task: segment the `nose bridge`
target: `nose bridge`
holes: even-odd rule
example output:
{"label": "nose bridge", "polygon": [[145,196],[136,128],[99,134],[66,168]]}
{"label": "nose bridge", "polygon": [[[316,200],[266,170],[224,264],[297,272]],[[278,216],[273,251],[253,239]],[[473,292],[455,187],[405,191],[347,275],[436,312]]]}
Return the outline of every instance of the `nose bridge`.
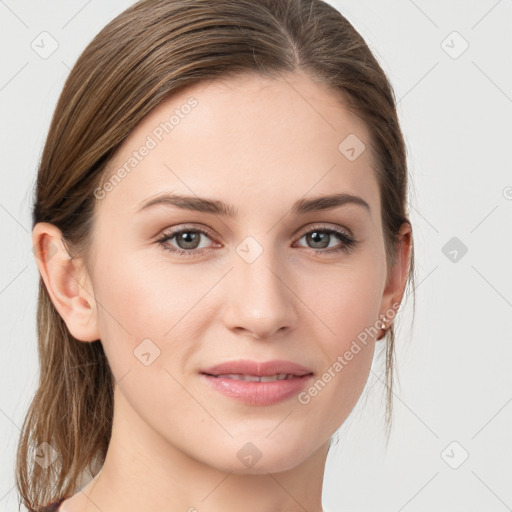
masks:
{"label": "nose bridge", "polygon": [[250,331],[258,337],[266,337],[283,328],[291,328],[296,320],[296,315],[292,293],[289,288],[293,285],[287,282],[287,278],[283,273],[283,261],[276,252],[270,235],[263,240],[263,235],[259,240],[253,236],[248,236],[237,246],[232,275],[231,298],[229,322],[231,327],[242,328]]}

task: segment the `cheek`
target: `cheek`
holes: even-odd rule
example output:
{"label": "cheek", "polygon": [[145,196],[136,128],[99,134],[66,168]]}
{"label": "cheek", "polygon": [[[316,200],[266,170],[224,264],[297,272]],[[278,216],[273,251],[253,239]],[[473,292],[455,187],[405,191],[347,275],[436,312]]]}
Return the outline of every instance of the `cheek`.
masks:
{"label": "cheek", "polygon": [[118,379],[129,372],[138,372],[144,367],[139,357],[152,360],[150,369],[162,372],[166,369],[174,373],[180,361],[193,346],[192,341],[198,337],[202,326],[210,318],[205,309],[206,301],[201,300],[218,280],[218,274],[203,274],[198,278],[197,269],[194,273],[190,266],[173,264],[163,259],[148,265],[149,256],[141,252],[135,255],[104,258],[98,266],[97,283],[94,287],[98,303],[98,317],[102,343],[114,374]]}
{"label": "cheek", "polygon": [[179,374],[180,362],[187,358],[187,352],[192,348],[187,337],[194,338],[194,331],[189,328],[195,325],[200,308],[194,306],[208,289],[208,283],[194,285],[177,267],[172,273],[167,266],[166,274],[155,266],[149,267],[140,262],[126,258],[117,260],[115,265],[105,261],[95,290],[99,304],[99,321],[102,344],[114,376],[124,396],[139,413],[149,422],[153,421],[152,416],[155,410],[163,411],[172,410],[173,406],[179,406],[182,412],[194,407],[189,396],[178,383],[182,380]]}
{"label": "cheek", "polygon": [[364,339],[364,333],[374,326],[379,316],[379,311],[383,291],[381,285],[384,269],[375,261],[369,260],[367,265],[364,260],[354,264],[329,268],[323,273],[316,272],[315,277],[305,281],[299,295],[315,314],[318,318],[322,327],[320,331],[324,334],[326,345],[333,356],[344,350],[350,345],[351,341],[359,336]]}
{"label": "cheek", "polygon": [[375,338],[378,333],[376,326],[382,294],[381,282],[385,268],[370,255],[367,259],[361,258],[345,265],[327,268],[324,273],[316,273],[314,279],[304,281],[302,285],[301,296],[315,314],[315,323],[320,326],[316,331],[318,345],[325,355],[325,364],[322,372],[304,397],[303,403],[310,402],[312,406],[325,407],[329,404],[333,405],[332,427],[336,428],[348,415],[359,398],[367,380],[373,359],[375,344]]}
{"label": "cheek", "polygon": [[374,355],[376,333],[368,329],[373,325],[379,301],[372,295],[372,289],[346,287],[342,292],[338,291],[330,300],[323,303],[325,313],[323,319],[334,333],[322,328],[322,332],[328,332],[324,338],[318,337],[318,346],[324,353],[324,364],[318,376],[299,398],[299,402],[311,410],[310,416],[324,419],[317,427],[329,435],[343,424],[360,398],[368,378]]}
{"label": "cheek", "polygon": [[119,259],[115,265],[106,262],[102,267],[101,276],[98,280],[99,285],[97,290],[98,300],[105,306],[102,316],[102,326],[107,334],[113,329],[124,337],[131,336],[135,338],[162,338],[186,317],[188,312],[197,306],[201,298],[211,285],[207,278],[197,279],[181,265],[159,264],[148,265],[150,258],[142,254],[129,258]]}

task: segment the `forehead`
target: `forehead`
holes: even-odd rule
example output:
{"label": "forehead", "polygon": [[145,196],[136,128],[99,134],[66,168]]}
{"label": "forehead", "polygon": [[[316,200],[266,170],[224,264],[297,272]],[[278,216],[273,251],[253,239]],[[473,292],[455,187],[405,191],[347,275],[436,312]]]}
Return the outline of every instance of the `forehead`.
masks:
{"label": "forehead", "polygon": [[133,214],[143,199],[164,191],[215,198],[231,203],[235,197],[243,204],[250,205],[256,194],[261,201],[272,204],[292,203],[304,195],[339,192],[346,192],[363,196],[368,203],[379,201],[368,130],[364,123],[345,108],[340,96],[302,73],[293,73],[277,78],[248,75],[218,79],[196,84],[175,94],[156,107],[137,125],[109,163],[108,178],[113,185],[100,204],[101,208]]}

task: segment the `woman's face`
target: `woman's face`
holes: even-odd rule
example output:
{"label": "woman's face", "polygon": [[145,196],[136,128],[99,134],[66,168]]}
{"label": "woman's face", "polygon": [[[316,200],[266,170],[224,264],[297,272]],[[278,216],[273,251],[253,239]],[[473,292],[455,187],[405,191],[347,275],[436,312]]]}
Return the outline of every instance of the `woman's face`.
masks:
{"label": "woman's face", "polygon": [[[98,199],[90,277],[101,340],[117,382],[115,416],[135,440],[147,439],[160,450],[177,450],[208,465],[235,472],[282,471],[296,466],[328,443],[355,405],[367,380],[374,350],[375,337],[364,335],[386,309],[386,267],[379,194],[366,127],[344,109],[332,92],[299,73],[275,80],[252,76],[202,83],[184,91],[154,109],[131,134],[110,164],[111,183],[96,192]],[[314,375],[303,379],[303,387],[281,400],[252,403],[220,393],[201,372],[211,366],[241,359],[257,361],[285,360],[304,366]],[[295,204],[337,194],[349,194],[361,199],[325,209],[327,202],[300,209]],[[144,207],[148,202],[166,194],[190,197],[190,201],[160,202]],[[227,205],[232,215],[224,215],[200,202],[206,199]]]}

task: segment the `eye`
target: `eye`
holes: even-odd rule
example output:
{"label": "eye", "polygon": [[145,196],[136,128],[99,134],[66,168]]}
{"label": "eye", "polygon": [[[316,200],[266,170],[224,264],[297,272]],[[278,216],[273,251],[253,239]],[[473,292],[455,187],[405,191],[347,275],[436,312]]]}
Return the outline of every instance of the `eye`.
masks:
{"label": "eye", "polygon": [[[312,244],[314,247],[307,247],[317,253],[330,253],[342,251],[348,253],[356,246],[357,242],[350,232],[345,232],[339,229],[322,225],[304,232],[300,239],[306,238],[307,243]],[[334,247],[329,247],[330,242],[337,238],[341,243]]]}
{"label": "eye", "polygon": [[[195,228],[186,228],[182,229],[176,230],[164,234],[162,238],[158,239],[157,242],[161,245],[163,249],[176,254],[189,256],[193,256],[198,253],[194,250],[203,248],[199,247],[201,241],[201,237],[205,237],[210,238],[210,233],[206,230]],[[168,243],[171,239],[176,239],[177,247]]]}
{"label": "eye", "polygon": [[[342,251],[347,253],[351,251],[358,243],[348,231],[346,232],[336,228],[324,226],[318,226],[303,233],[299,239],[306,238],[306,242],[314,246],[305,248],[316,253],[334,253]],[[157,241],[161,246],[165,250],[175,254],[187,256],[194,256],[202,252],[205,247],[201,247],[201,238],[203,237],[211,239],[212,235],[209,231],[203,229],[187,227],[183,227],[163,234]],[[334,247],[329,247],[331,242],[337,239],[340,243]],[[169,244],[174,238],[177,245]]]}

